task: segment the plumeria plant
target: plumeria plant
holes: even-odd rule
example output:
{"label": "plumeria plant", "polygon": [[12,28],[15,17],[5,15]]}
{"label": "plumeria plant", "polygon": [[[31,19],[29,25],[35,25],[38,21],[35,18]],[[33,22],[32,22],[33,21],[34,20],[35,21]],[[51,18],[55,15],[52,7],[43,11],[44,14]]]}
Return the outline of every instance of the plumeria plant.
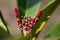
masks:
{"label": "plumeria plant", "polygon": [[[21,34],[20,38],[16,40],[37,40],[37,38],[42,29],[42,30],[46,23],[47,23],[48,19],[50,18],[55,9],[58,7],[58,5],[60,5],[60,0],[51,0],[46,6],[44,6],[44,8],[40,9],[40,0],[17,0],[18,7],[17,8],[14,8],[13,12],[14,11],[14,13],[16,17],[16,22],[18,26],[20,28],[22,34]],[[4,22],[3,22],[4,23]],[[8,32],[8,31],[7,32]],[[8,33],[9,34],[9,33]],[[11,36],[11,35],[10,36]],[[11,38],[12,39],[12,38]],[[14,40],[15,40],[15,39]]]}
{"label": "plumeria plant", "polygon": [[15,13],[17,23],[20,28],[20,31],[21,29],[24,35],[25,35],[29,34],[36,23],[42,14],[42,10],[40,10],[35,18],[31,18],[30,14],[29,16],[27,15],[28,16],[23,16],[22,20],[20,21],[17,8],[14,8],[14,15]]}

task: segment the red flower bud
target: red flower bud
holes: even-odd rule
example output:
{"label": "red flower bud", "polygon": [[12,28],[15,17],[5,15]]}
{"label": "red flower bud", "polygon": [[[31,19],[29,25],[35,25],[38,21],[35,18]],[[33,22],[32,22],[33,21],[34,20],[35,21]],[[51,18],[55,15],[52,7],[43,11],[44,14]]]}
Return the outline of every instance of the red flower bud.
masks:
{"label": "red flower bud", "polygon": [[18,12],[17,8],[14,8],[14,13],[17,18],[18,16]]}
{"label": "red flower bud", "polygon": [[34,24],[35,20],[34,18],[31,20],[31,24]]}
{"label": "red flower bud", "polygon": [[37,16],[38,17],[40,17],[42,14],[42,10],[39,10]]}
{"label": "red flower bud", "polygon": [[18,26],[19,26],[20,22],[21,21],[17,21]]}

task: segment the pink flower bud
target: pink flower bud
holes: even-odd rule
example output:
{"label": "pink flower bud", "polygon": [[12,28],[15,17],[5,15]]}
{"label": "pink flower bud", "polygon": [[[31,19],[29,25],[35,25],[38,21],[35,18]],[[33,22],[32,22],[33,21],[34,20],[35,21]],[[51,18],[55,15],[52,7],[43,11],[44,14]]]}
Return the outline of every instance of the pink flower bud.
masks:
{"label": "pink flower bud", "polygon": [[19,26],[20,22],[21,21],[17,21],[18,26]]}
{"label": "pink flower bud", "polygon": [[34,18],[31,20],[31,24],[34,24],[35,20]]}
{"label": "pink flower bud", "polygon": [[14,13],[17,18],[18,16],[18,12],[17,8],[14,8]]}
{"label": "pink flower bud", "polygon": [[40,17],[42,14],[42,10],[39,10],[37,16],[38,17]]}
{"label": "pink flower bud", "polygon": [[29,24],[29,26],[32,30],[33,25],[31,24]]}

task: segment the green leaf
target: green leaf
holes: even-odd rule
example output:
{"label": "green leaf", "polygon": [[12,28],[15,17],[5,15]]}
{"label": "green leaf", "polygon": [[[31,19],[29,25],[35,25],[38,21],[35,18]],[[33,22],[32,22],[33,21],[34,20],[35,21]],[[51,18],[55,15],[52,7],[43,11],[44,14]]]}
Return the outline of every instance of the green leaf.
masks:
{"label": "green leaf", "polygon": [[[7,40],[12,39],[12,36],[6,31],[2,28],[1,27],[0,25],[0,40]],[[3,26],[2,25],[2,27],[3,27]]]}
{"label": "green leaf", "polygon": [[[52,26],[52,28],[49,30],[49,32],[46,33],[46,35],[44,36],[44,40],[48,40],[48,39],[54,40],[55,38],[56,40],[60,39],[60,23],[59,23],[53,26]],[[53,39],[52,39],[53,38]]]}
{"label": "green leaf", "polygon": [[42,28],[46,23],[47,21],[55,10],[59,4],[60,1],[58,0],[52,0],[42,9],[43,11],[42,15],[32,30],[32,38],[36,37],[35,38],[39,35],[39,34],[41,30],[40,27]]}
{"label": "green leaf", "polygon": [[7,31],[7,26],[2,15],[1,10],[0,12],[0,27],[1,25],[3,29]]}
{"label": "green leaf", "polygon": [[0,27],[2,27],[6,32],[7,30],[7,29],[5,25],[3,23],[0,17]]}
{"label": "green leaf", "polygon": [[1,10],[0,13],[0,40],[8,40],[12,39],[12,37],[9,32],[7,28],[7,26],[5,22],[1,13]]}
{"label": "green leaf", "polygon": [[[36,17],[36,15],[40,7],[40,0],[18,0],[17,4],[18,2],[18,7],[20,18],[22,17],[20,16],[28,15],[29,16],[30,14],[32,18]],[[34,15],[34,16],[33,17],[33,15]]]}

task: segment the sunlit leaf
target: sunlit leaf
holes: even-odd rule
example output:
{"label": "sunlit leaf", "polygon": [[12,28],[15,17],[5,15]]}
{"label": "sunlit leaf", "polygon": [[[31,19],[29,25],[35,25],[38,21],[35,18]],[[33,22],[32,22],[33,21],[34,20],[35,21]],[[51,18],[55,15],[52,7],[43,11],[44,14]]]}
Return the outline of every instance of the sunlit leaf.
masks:
{"label": "sunlit leaf", "polygon": [[0,26],[3,26],[1,27],[7,31],[7,26],[2,15],[1,10],[0,13]]}
{"label": "sunlit leaf", "polygon": [[19,14],[21,19],[21,16],[28,15],[29,17],[29,15],[34,18],[35,16],[36,18],[36,14],[37,14],[40,7],[40,0],[18,0],[17,4],[18,3]]}

